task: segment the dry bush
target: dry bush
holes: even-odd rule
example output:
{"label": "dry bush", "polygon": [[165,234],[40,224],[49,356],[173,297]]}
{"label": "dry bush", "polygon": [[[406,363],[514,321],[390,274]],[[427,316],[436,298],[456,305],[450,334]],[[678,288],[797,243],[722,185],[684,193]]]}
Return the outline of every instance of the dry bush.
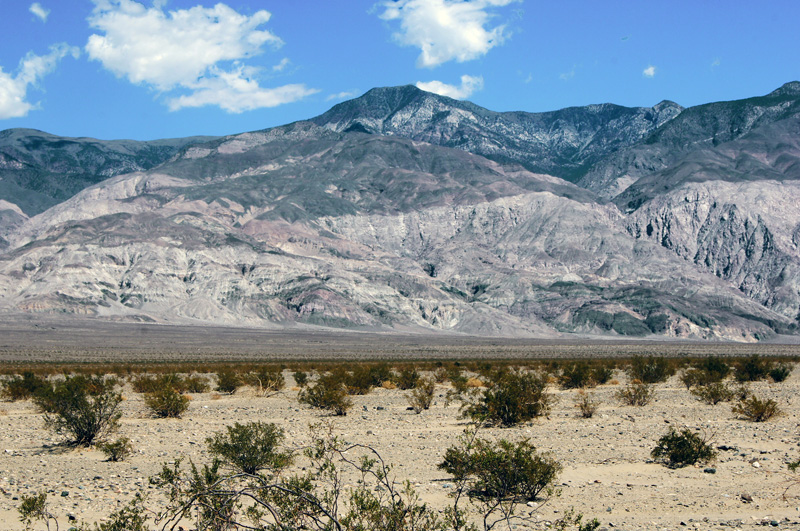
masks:
{"label": "dry bush", "polygon": [[778,407],[776,401],[772,399],[761,399],[754,395],[752,395],[733,406],[732,411],[741,418],[754,422],[764,422],[783,413]]}
{"label": "dry bush", "polygon": [[698,463],[707,463],[716,458],[716,451],[712,448],[707,439],[696,434],[686,427],[679,432],[674,427],[670,427],[669,432],[660,438],[651,454],[653,458],[662,462],[670,468],[679,468]]}
{"label": "dry bush", "polygon": [[735,395],[735,391],[723,382],[716,382],[698,386],[689,392],[699,400],[711,405],[715,405],[720,402],[724,402],[731,401]]}
{"label": "dry bush", "polygon": [[625,387],[617,391],[616,396],[624,405],[639,406],[644,406],[651,402],[654,397],[654,390],[652,385],[636,380],[634,380]]}
{"label": "dry bush", "polygon": [[584,389],[580,389],[575,398],[575,407],[579,410],[581,418],[592,418],[599,406],[599,402],[596,401],[593,396],[588,393]]}
{"label": "dry bush", "polygon": [[425,410],[429,409],[434,397],[435,387],[435,380],[431,377],[423,377],[418,381],[416,386],[407,397],[408,400],[414,412],[418,414]]}

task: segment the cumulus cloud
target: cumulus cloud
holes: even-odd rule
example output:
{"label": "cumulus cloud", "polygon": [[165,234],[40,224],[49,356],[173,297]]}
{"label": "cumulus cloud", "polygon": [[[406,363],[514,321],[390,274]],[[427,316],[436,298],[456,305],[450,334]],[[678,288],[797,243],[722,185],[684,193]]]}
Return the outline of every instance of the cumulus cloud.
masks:
{"label": "cumulus cloud", "polygon": [[154,2],[151,8],[133,0],[94,0],[95,7],[88,20],[91,26],[99,32],[90,36],[86,45],[88,55],[119,77],[126,78],[132,83],[149,86],[163,93],[179,92],[167,98],[168,106],[174,110],[186,107],[216,105],[230,112],[238,112],[288,103],[317,91],[297,85],[265,89],[258,84],[255,68],[243,66],[241,62],[262,53],[265,46],[277,48],[283,44],[282,39],[261,27],[272,18],[269,12],[261,10],[249,16],[240,14],[225,4],[219,3],[209,8],[201,6],[165,12],[163,1]]}
{"label": "cumulus cloud", "polygon": [[35,2],[29,7],[29,11],[44,22],[46,22],[51,10],[45,8],[37,2]]}
{"label": "cumulus cloud", "polygon": [[417,82],[416,85],[419,89],[456,99],[466,99],[475,92],[483,89],[484,81],[482,76],[475,76],[463,75],[461,78],[461,85],[457,86],[444,83],[440,81],[421,82]]}
{"label": "cumulus cloud", "polygon": [[218,106],[231,113],[238,113],[262,108],[273,107],[297,101],[319,91],[300,84],[294,84],[273,88],[262,88],[252,77],[254,70],[241,65],[230,73],[213,68],[209,76],[187,86],[192,89],[192,93],[169,99],[168,104],[171,111],[189,107],[199,107],[211,105]]}
{"label": "cumulus cloud", "polygon": [[651,65],[649,65],[643,70],[642,75],[645,77],[649,78],[653,78],[655,75],[657,70],[655,66]]}
{"label": "cumulus cloud", "polygon": [[490,17],[488,9],[507,5],[517,0],[390,0],[378,4],[385,9],[380,15],[383,20],[400,22],[400,30],[392,35],[398,43],[419,48],[421,53],[417,61],[417,66],[431,68],[452,60],[463,62],[476,59],[484,55],[493,47],[502,44],[508,36],[504,24],[487,29]]}
{"label": "cumulus cloud", "polygon": [[37,85],[43,77],[54,70],[59,61],[69,54],[77,58],[80,50],[62,43],[51,46],[50,53],[40,56],[30,53],[20,61],[19,67],[15,76],[5,72],[0,66],[0,119],[24,117],[32,110],[38,108],[39,104],[32,104],[27,101],[27,92],[29,87]]}

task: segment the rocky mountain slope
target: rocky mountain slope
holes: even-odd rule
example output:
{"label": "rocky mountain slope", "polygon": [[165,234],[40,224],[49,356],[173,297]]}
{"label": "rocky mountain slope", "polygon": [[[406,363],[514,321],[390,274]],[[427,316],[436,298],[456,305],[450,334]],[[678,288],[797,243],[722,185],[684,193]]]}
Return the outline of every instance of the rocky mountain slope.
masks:
{"label": "rocky mountain slope", "polygon": [[[187,139],[148,146],[103,143],[111,153],[105,167],[68,139],[62,147],[50,136],[40,152],[29,144],[29,159],[63,172],[116,173],[41,211],[23,209],[7,189],[0,188],[0,228],[6,251],[0,251],[0,312],[77,312],[110,319],[221,323],[264,327],[317,325],[375,330],[451,331],[492,335],[562,337],[566,334],[653,335],[714,339],[754,340],[795,331],[800,303],[798,137],[800,85],[789,84],[765,97],[686,109],[667,101],[651,109],[598,105],[539,114],[498,113],[408,87],[375,89],[316,118],[272,129],[216,139]],[[155,151],[163,158],[155,168],[143,167]],[[51,199],[68,188],[52,184]],[[25,137],[14,131],[0,135]]]}

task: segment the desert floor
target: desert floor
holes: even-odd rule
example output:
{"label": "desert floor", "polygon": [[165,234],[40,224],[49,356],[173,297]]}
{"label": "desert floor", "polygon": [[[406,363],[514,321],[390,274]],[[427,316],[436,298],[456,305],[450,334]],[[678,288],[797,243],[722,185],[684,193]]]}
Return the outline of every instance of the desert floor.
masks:
{"label": "desert floor", "polygon": [[[800,371],[796,371],[781,384],[760,382],[752,385],[755,394],[776,399],[785,415],[760,424],[734,418],[729,404],[706,405],[693,398],[676,376],[656,387],[656,399],[645,407],[621,406],[613,395],[627,379],[621,372],[615,375],[621,384],[606,384],[590,391],[602,404],[592,419],[579,418],[573,402],[577,391],[550,389],[559,398],[549,417],[512,428],[483,428],[482,435],[488,438],[530,438],[539,449],[550,451],[564,467],[559,479],[563,495],[535,508],[542,527],[571,507],[590,518],[597,517],[606,529],[752,529],[776,525],[782,529],[800,529],[800,486],[790,488],[800,477],[790,475],[785,464],[800,457],[798,430]],[[309,440],[309,425],[330,420],[338,434],[348,441],[371,444],[392,464],[397,480],[409,479],[425,501],[444,507],[451,486],[446,474],[436,469],[447,447],[454,444],[467,425],[457,405],[443,406],[447,385],[437,387],[437,398],[432,408],[418,415],[407,409],[406,391],[378,388],[368,395],[353,397],[355,404],[346,417],[331,417],[296,402],[297,391],[287,370],[287,388],[274,395],[262,398],[246,387],[232,395],[196,394],[182,419],[154,419],[148,413],[141,395],[125,387],[120,435],[129,437],[136,452],[124,462],[106,462],[103,453],[92,449],[66,449],[58,444],[60,439],[44,429],[42,417],[30,402],[0,402],[0,530],[23,529],[17,511],[19,495],[46,490],[51,511],[60,516],[60,529],[69,529],[68,515],[87,522],[97,521],[126,502],[139,490],[150,493],[149,503],[157,505],[157,496],[148,486],[148,478],[159,471],[162,464],[183,456],[199,463],[207,462],[205,438],[236,422],[273,421],[285,429],[288,446],[300,446]],[[714,445],[734,448],[719,452],[713,475],[700,466],[672,470],[650,460],[650,450],[670,426],[695,428],[712,438]]]}

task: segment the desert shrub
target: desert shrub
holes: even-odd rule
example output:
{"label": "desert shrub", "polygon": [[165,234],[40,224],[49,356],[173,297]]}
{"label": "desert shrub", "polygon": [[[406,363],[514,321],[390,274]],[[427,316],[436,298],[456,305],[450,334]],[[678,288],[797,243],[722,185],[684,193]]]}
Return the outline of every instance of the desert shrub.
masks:
{"label": "desert shrub", "polygon": [[279,451],[278,447],[284,442],[284,431],[273,423],[257,422],[251,422],[246,424],[236,423],[232,426],[227,426],[227,433],[218,433],[206,440],[210,454],[218,458],[238,472],[242,472],[246,474],[257,474],[260,470],[268,469],[275,473],[289,465],[292,459],[291,452]]}
{"label": "desert shrub", "polygon": [[225,370],[217,372],[217,384],[216,391],[223,393],[231,394],[235,393],[237,389],[243,385],[242,379],[240,375],[234,371],[230,370]]}
{"label": "desert shrub", "polygon": [[472,502],[482,507],[484,529],[490,529],[504,519],[509,525],[518,518],[515,514],[515,505],[536,499],[541,493],[552,494],[554,485],[562,466],[547,454],[540,454],[528,440],[512,443],[503,439],[495,443],[475,437],[475,432],[466,432],[458,445],[447,448],[443,461],[437,466],[452,476],[455,488],[452,494],[456,504],[447,513],[454,529],[465,529],[463,512],[459,510],[458,500],[466,494]]}
{"label": "desert shrub", "polygon": [[241,377],[244,382],[254,388],[257,394],[262,396],[279,391],[285,387],[285,381],[282,369],[278,366],[264,366],[255,371],[249,372]]}
{"label": "desert shrub", "polygon": [[[103,522],[94,525],[94,531],[150,531],[146,524],[147,517],[142,498],[138,493],[127,505],[112,513]],[[77,530],[80,531],[90,531],[87,529]]]}
{"label": "desert shrub", "polygon": [[[437,511],[421,503],[407,482],[397,485],[390,474],[391,468],[376,451],[368,446],[344,443],[328,431],[315,426],[310,443],[303,453],[305,459],[303,471],[276,475],[268,478],[261,474],[249,474],[241,472],[226,473],[220,469],[220,460],[198,467],[193,464],[188,472],[182,469],[180,461],[163,467],[161,474],[151,480],[153,485],[169,493],[170,504],[157,517],[161,529],[175,529],[181,524],[189,523],[191,528],[207,530],[257,529],[264,530],[368,531],[384,529],[394,531],[443,531]],[[359,478],[357,485],[345,489],[344,474],[352,474]],[[281,454],[280,441],[269,449]]]}
{"label": "desert shrub", "polygon": [[369,370],[371,385],[375,387],[381,386],[384,382],[391,381],[393,378],[392,370],[387,362],[370,365]]}
{"label": "desert shrub", "polygon": [[364,364],[355,365],[350,371],[342,371],[337,373],[344,383],[346,387],[348,394],[353,395],[364,395],[369,393],[375,385],[371,371],[369,366]]}
{"label": "desert shrub", "polygon": [[719,357],[714,356],[710,356],[701,359],[693,364],[693,367],[702,373],[703,377],[699,384],[705,384],[715,382],[719,382],[725,379],[731,372],[731,368],[729,364]]}
{"label": "desert shrub", "polygon": [[672,426],[668,432],[659,439],[656,446],[651,452],[651,456],[655,459],[662,462],[671,468],[678,468],[699,463],[711,462],[717,455],[706,439],[686,428],[679,432]]}
{"label": "desert shrub", "polygon": [[169,373],[165,374],[153,375],[143,374],[135,377],[130,381],[134,391],[144,394],[156,392],[165,387],[170,387],[179,392],[185,392],[187,385],[184,379],[176,373]]}
{"label": "desert shrub", "polygon": [[720,402],[732,401],[736,392],[721,381],[698,386],[689,392],[697,398],[697,399],[711,405],[715,405]]}
{"label": "desert shrub", "polygon": [[588,363],[583,361],[564,364],[561,368],[558,380],[562,388],[567,389],[583,388],[596,385],[593,377],[592,370]]}
{"label": "desert shrub", "polygon": [[58,529],[58,522],[56,518],[47,508],[47,495],[44,491],[40,493],[27,495],[23,493],[20,497],[21,504],[17,509],[20,515],[20,520],[25,526],[26,530],[32,529],[33,522],[40,520],[45,523],[47,529],[50,530],[50,521],[52,520],[55,524],[55,528]]}
{"label": "desert shrub", "polygon": [[191,374],[183,379],[183,385],[185,392],[196,393],[204,393],[210,391],[210,384],[207,377],[197,374]]}
{"label": "desert shrub", "polygon": [[598,402],[588,393],[584,390],[580,388],[575,398],[575,407],[579,410],[581,418],[591,418],[597,410],[599,406]]}
{"label": "desert shrub", "polygon": [[445,367],[441,366],[436,368],[433,372],[433,377],[436,383],[441,384],[445,383],[448,379],[448,371]]}
{"label": "desert shrub", "polygon": [[344,416],[352,405],[352,401],[348,396],[346,385],[338,375],[334,373],[327,373],[322,375],[314,385],[308,386],[298,393],[298,401],[320,409],[327,410],[339,416]]}
{"label": "desert shrub", "polygon": [[505,426],[511,426],[541,416],[545,415],[549,412],[553,397],[546,392],[548,378],[547,374],[516,370],[505,370],[494,373],[489,386],[483,390],[477,402],[464,404],[464,414],[479,422],[483,422]]}
{"label": "desert shrub", "polygon": [[404,390],[408,390],[416,387],[419,376],[417,369],[412,367],[413,368],[403,368],[396,376],[394,381],[399,389]]}
{"label": "desert shrub", "polygon": [[625,405],[638,406],[644,406],[651,402],[654,397],[654,390],[652,385],[636,380],[634,380],[625,387],[618,390],[616,394],[617,398]]}
{"label": "desert shrub", "polygon": [[648,356],[650,357],[634,356],[630,362],[627,371],[632,380],[638,380],[643,383],[650,384],[666,381],[675,371],[675,367],[667,359],[660,357]]}
{"label": "desert shrub", "polygon": [[132,452],[133,448],[129,439],[125,437],[121,437],[115,441],[98,444],[97,447],[105,454],[109,461],[116,462],[124,460]]}
{"label": "desert shrub", "polygon": [[741,382],[751,382],[766,379],[772,367],[771,362],[762,358],[758,355],[753,355],[747,358],[737,360],[735,364],[735,378]]}
{"label": "desert shrub", "polygon": [[29,399],[35,395],[38,391],[51,387],[46,379],[36,376],[32,371],[24,371],[21,376],[15,376],[8,380],[3,382],[1,394],[3,399],[13,401]]}
{"label": "desert shrub", "polygon": [[308,381],[308,375],[305,371],[299,370],[293,371],[293,377],[297,386],[302,388],[307,385]]}
{"label": "desert shrub", "polygon": [[601,363],[593,367],[591,371],[591,378],[597,385],[601,385],[609,382],[613,376],[614,372],[613,366],[605,363]]}
{"label": "desert shrub", "polygon": [[772,399],[762,399],[754,395],[752,395],[747,398],[738,402],[732,407],[733,412],[741,418],[754,422],[764,422],[775,416],[782,414],[777,405],[776,401]]}
{"label": "desert shrub", "polygon": [[435,389],[435,380],[431,377],[425,377],[419,379],[416,386],[407,397],[410,404],[414,411],[418,414],[425,410],[429,409],[434,397]]}
{"label": "desert shrub", "polygon": [[114,390],[115,380],[105,380],[101,378],[78,375],[55,383],[50,387],[40,390],[34,397],[34,401],[44,413],[45,425],[60,435],[66,436],[72,445],[89,446],[98,439],[114,430],[117,426],[121,414],[118,410],[122,399],[121,395]]}
{"label": "desert shrub", "polygon": [[144,397],[145,403],[150,410],[159,418],[179,418],[188,409],[190,400],[188,396],[181,394],[172,387],[168,385],[164,386],[150,393],[146,393]]}
{"label": "desert shrub", "polygon": [[775,383],[779,383],[784,381],[788,378],[792,371],[792,366],[787,364],[780,364],[770,369],[769,376]]}

